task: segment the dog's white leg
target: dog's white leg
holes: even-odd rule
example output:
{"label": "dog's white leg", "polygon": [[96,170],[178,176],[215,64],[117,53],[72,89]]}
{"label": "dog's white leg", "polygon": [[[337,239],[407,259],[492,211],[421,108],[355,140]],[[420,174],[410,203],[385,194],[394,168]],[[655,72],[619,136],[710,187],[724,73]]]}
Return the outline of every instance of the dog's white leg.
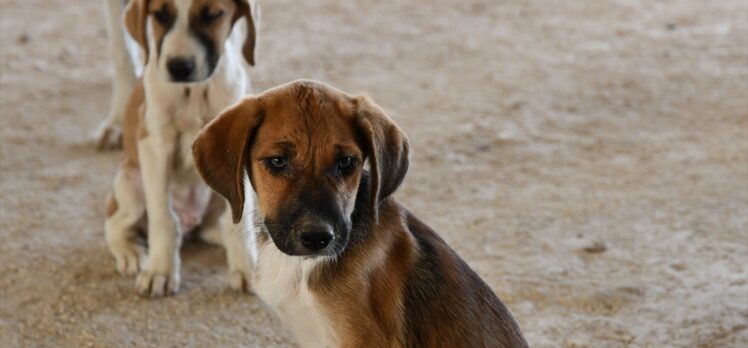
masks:
{"label": "dog's white leg", "polygon": [[210,201],[204,217],[199,232],[199,238],[208,243],[216,245],[223,246],[223,236],[221,231],[223,224],[222,218],[225,210],[227,208],[225,199],[212,191]]}
{"label": "dog's white leg", "polygon": [[132,276],[137,273],[144,255],[144,249],[134,241],[137,231],[137,225],[145,212],[145,208],[141,192],[140,174],[137,168],[126,166],[121,167],[115,178],[113,191],[108,204],[108,217],[105,223],[105,230],[106,240],[110,251],[115,258],[117,271],[124,275]]}
{"label": "dog's white leg", "polygon": [[129,95],[133,88],[136,79],[134,65],[130,54],[127,48],[122,23],[122,16],[126,1],[120,0],[104,0],[107,14],[107,24],[110,55],[113,63],[114,73],[112,84],[111,104],[108,116],[99,126],[95,135],[99,149],[121,148],[121,126],[124,112]]}
{"label": "dog's white leg", "polygon": [[223,246],[223,237],[220,224],[215,225],[211,226],[206,224],[201,228],[199,237],[203,241],[214,245]]}
{"label": "dog's white leg", "polygon": [[233,224],[231,210],[227,208],[222,218],[223,222],[222,233],[227,256],[228,270],[228,280],[231,288],[240,291],[251,292],[252,264],[250,250],[252,246],[250,244],[254,242],[253,236],[251,232],[251,226],[244,226],[243,221],[236,225]]}
{"label": "dog's white leg", "polygon": [[201,234],[201,238],[209,242],[222,245],[226,249],[228,269],[228,281],[231,288],[238,291],[251,292],[251,286],[250,282],[252,273],[250,254],[251,235],[245,228],[242,222],[235,225],[232,219],[231,212],[225,199],[214,193],[213,199],[218,201],[211,202],[210,210],[206,217]]}
{"label": "dog's white leg", "polygon": [[[160,134],[152,134],[138,142],[138,148],[143,178],[148,224],[148,257],[144,270],[137,276],[136,287],[140,293],[155,296],[168,295],[178,291],[180,282],[180,263],[179,250],[181,243],[181,234],[178,226],[177,219],[170,206],[170,174],[175,147],[176,135],[173,131],[165,131]],[[150,118],[147,113],[146,119]]]}

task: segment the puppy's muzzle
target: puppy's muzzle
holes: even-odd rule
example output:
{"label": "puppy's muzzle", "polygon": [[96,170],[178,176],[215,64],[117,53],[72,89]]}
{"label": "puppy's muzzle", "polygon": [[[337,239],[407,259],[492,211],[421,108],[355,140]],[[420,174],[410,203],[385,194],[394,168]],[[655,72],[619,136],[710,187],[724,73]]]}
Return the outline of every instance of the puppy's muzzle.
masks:
{"label": "puppy's muzzle", "polygon": [[303,217],[290,225],[274,224],[271,222],[267,225],[269,234],[277,248],[282,252],[291,256],[305,256],[309,257],[318,256],[333,256],[343,250],[347,241],[347,231],[338,231],[333,224],[323,220],[314,219],[307,217]]}
{"label": "puppy's muzzle", "polygon": [[167,62],[167,68],[171,77],[174,82],[188,82],[192,80],[192,76],[195,69],[195,57],[176,57],[174,58],[170,58]]}

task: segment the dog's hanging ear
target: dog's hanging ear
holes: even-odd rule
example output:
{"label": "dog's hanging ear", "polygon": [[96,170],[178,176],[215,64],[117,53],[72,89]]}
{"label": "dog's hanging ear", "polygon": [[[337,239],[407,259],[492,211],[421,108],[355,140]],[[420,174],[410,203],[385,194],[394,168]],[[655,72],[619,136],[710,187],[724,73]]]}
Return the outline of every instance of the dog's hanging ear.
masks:
{"label": "dog's hanging ear", "polygon": [[256,98],[248,97],[224,111],[206,126],[197,136],[192,145],[193,156],[197,169],[208,185],[215,191],[227,199],[231,207],[234,224],[238,223],[242,217],[245,198],[244,193],[244,172],[252,136],[254,132],[261,123],[263,117]]}
{"label": "dog's hanging ear", "polygon": [[147,36],[147,30],[146,26],[148,14],[148,0],[130,0],[126,8],[124,15],[124,24],[128,32],[141,47],[144,53],[144,61],[147,62],[148,58],[149,50]]}
{"label": "dog's hanging ear", "polygon": [[370,181],[370,206],[374,219],[378,221],[378,204],[392,194],[402,182],[406,174],[409,163],[409,145],[407,137],[394,122],[380,107],[366,97],[356,97],[354,101],[355,105],[355,120],[366,144],[371,176]]}
{"label": "dog's hanging ear", "polygon": [[257,26],[259,23],[259,5],[253,0],[236,0],[237,10],[233,19],[233,24],[242,17],[246,18],[247,24],[247,35],[242,47],[242,53],[247,63],[253,66],[255,65],[255,58],[254,54],[257,37]]}

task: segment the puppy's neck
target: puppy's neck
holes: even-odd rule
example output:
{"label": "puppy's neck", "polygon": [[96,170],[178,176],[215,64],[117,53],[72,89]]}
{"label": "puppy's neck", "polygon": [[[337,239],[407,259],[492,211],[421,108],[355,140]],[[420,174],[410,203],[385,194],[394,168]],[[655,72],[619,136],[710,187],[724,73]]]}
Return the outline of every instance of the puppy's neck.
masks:
{"label": "puppy's neck", "polygon": [[364,171],[362,175],[357,193],[354,209],[351,219],[354,231],[351,233],[350,242],[352,244],[367,242],[371,236],[371,231],[377,229],[384,221],[397,220],[392,217],[393,210],[398,210],[399,206],[393,197],[387,197],[378,203],[378,219],[373,218],[375,214],[372,210],[371,201],[371,175],[369,171]]}

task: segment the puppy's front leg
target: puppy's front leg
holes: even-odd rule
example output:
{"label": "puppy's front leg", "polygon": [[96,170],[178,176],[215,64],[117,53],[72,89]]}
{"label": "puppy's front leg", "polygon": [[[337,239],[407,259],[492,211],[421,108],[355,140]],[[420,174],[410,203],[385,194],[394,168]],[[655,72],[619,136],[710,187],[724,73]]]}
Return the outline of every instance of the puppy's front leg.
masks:
{"label": "puppy's front leg", "polygon": [[169,295],[179,290],[180,280],[179,273],[180,265],[179,250],[181,243],[181,238],[176,217],[170,207],[170,183],[172,160],[176,146],[176,133],[171,130],[166,130],[158,134],[151,134],[138,142],[138,148],[141,164],[145,195],[148,224],[148,258],[145,268],[137,277],[136,286],[140,293],[155,296]]}

